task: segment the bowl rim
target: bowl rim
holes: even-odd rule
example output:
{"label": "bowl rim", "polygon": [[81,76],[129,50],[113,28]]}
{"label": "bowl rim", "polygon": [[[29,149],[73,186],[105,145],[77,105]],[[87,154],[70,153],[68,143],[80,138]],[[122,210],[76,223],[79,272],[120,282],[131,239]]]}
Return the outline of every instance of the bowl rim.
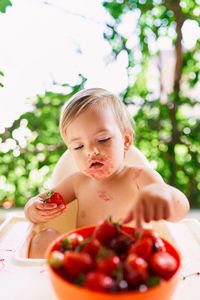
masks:
{"label": "bowl rim", "polygon": [[[65,233],[58,237],[53,241],[51,243],[47,249],[45,256],[47,260],[47,265],[49,272],[59,280],[64,283],[69,285],[72,289],[77,289],[82,292],[86,292],[94,295],[105,295],[108,297],[112,298],[114,296],[116,297],[125,295],[124,296],[132,294],[133,295],[140,293],[145,296],[145,294],[152,292],[160,288],[161,285],[164,286],[178,279],[181,267],[182,267],[181,260],[181,255],[179,251],[170,243],[163,238],[161,238],[165,244],[172,248],[174,252],[175,252],[177,257],[176,259],[178,262],[178,267],[175,273],[168,280],[164,280],[159,284],[148,289],[144,291],[135,290],[116,293],[111,293],[99,291],[97,291],[81,286],[75,284],[65,279],[56,272],[53,267],[51,267],[48,263],[48,259],[51,253],[51,251],[55,244],[72,233],[77,233],[80,231],[89,229],[93,229],[97,226],[95,225],[91,225],[89,226],[81,227],[70,231]],[[134,227],[123,225],[122,228],[129,228],[134,229]]]}

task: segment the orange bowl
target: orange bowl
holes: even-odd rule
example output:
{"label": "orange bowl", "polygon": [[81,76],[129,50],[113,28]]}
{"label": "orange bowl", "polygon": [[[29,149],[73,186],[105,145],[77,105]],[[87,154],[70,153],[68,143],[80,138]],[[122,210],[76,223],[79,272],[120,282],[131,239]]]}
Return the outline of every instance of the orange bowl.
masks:
{"label": "orange bowl", "polygon": [[[63,278],[48,264],[48,269],[50,276],[51,281],[57,295],[60,300],[70,299],[93,300],[144,300],[169,300],[172,296],[174,292],[179,279],[179,275],[181,264],[181,260],[180,255],[176,249],[169,243],[166,240],[162,239],[165,245],[167,252],[171,254],[176,260],[178,264],[177,270],[173,276],[168,280],[154,287],[152,287],[143,292],[139,291],[131,291],[115,293],[111,293],[99,292],[82,287],[74,284],[68,281]],[[53,250],[56,243],[65,238],[70,234],[75,232],[80,234],[85,238],[91,236],[96,226],[88,226],[71,231],[62,235],[54,241],[52,242],[47,251],[46,256],[47,260],[49,258],[51,253]],[[131,235],[134,231],[134,228],[126,226],[123,226],[123,230]]]}

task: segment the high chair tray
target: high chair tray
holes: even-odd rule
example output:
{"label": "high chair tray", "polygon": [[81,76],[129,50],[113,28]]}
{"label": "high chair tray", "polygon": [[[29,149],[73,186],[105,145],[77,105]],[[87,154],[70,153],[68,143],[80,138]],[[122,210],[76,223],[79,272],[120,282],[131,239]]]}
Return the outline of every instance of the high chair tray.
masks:
{"label": "high chair tray", "polygon": [[[54,300],[58,300],[52,286],[48,275],[46,261],[43,259],[27,259],[30,240],[34,232],[40,230],[40,227],[34,226],[23,217],[12,216],[6,219],[0,226],[0,300],[39,300],[43,299]],[[194,274],[200,272],[200,223],[195,219],[186,219],[177,223],[172,223],[164,221],[156,222],[152,222],[152,227],[164,238],[175,246],[179,251],[182,257],[182,266],[179,284],[171,300],[200,300],[200,276]]]}
{"label": "high chair tray", "polygon": [[58,299],[55,294],[48,277],[46,262],[44,259],[39,260],[27,259],[28,250],[29,244],[32,234],[35,229],[33,225],[24,218],[13,216],[15,217],[10,217],[3,222],[0,227],[0,300],[39,300],[43,299],[54,300]]}

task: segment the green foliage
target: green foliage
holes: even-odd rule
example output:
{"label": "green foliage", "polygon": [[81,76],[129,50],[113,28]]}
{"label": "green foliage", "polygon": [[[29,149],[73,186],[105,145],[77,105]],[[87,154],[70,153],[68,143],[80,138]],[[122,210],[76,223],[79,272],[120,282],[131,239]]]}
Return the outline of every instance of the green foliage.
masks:
{"label": "green foliage", "polygon": [[[0,76],[4,76],[4,74],[1,70],[0,72]],[[3,87],[3,85],[0,81],[0,87]]]}
{"label": "green foliage", "polygon": [[110,13],[115,19],[119,18],[119,16],[123,14],[123,11],[125,7],[122,5],[121,5],[120,1],[117,1],[115,0],[111,2],[104,2],[103,5],[106,9],[108,9]]}
{"label": "green foliage", "polygon": [[[134,116],[136,137],[134,143],[145,155],[167,182],[177,187],[187,195],[190,201],[192,206],[200,207],[200,172],[197,167],[200,161],[200,119],[192,114],[193,108],[198,109],[199,101],[193,96],[191,99],[187,94],[192,92],[199,80],[199,74],[200,66],[199,62],[200,52],[200,40],[197,40],[195,47],[190,50],[182,52],[178,51],[181,41],[180,31],[176,30],[181,27],[186,19],[194,20],[200,25],[200,1],[186,0],[177,1],[165,0],[125,0],[121,1],[112,0],[104,2],[104,6],[113,18],[110,24],[108,24],[104,34],[105,39],[109,42],[112,47],[112,53],[114,60],[122,51],[126,51],[128,58],[128,63],[127,72],[129,79],[129,85],[121,94],[123,100],[127,105],[132,104],[136,108],[136,112]],[[161,37],[167,37],[175,45],[177,58],[177,64],[181,65],[176,74],[177,81],[174,84],[174,90],[168,96],[168,101],[163,103],[155,91],[149,88],[149,69],[153,56],[159,58],[160,52],[158,46],[158,42]],[[137,19],[137,26],[130,34],[122,33],[119,28],[128,13]],[[159,75],[157,81],[158,87],[160,84],[161,70],[158,69]],[[134,36],[139,36],[135,43],[130,43]],[[140,59],[134,54],[139,53]]]}
{"label": "green foliage", "polygon": [[19,119],[14,122],[11,128],[6,128],[4,133],[0,135],[0,143],[1,147],[0,154],[0,203],[10,202],[18,206],[24,206],[27,200],[31,197],[45,190],[46,183],[50,176],[57,161],[66,149],[59,132],[59,122],[60,110],[63,104],[75,93],[82,89],[86,80],[83,76],[79,75],[80,83],[74,86],[66,85],[66,90],[70,90],[67,94],[47,92],[43,95],[37,95],[33,101],[33,111],[24,113]]}
{"label": "green foliage", "polygon": [[[8,0],[0,0],[0,13],[5,13],[8,6],[12,6],[12,3]],[[1,70],[0,72],[0,76],[4,76],[4,74]],[[0,87],[4,87],[4,86],[0,81]]]}
{"label": "green foliage", "polygon": [[12,3],[8,0],[0,0],[0,11],[1,13],[5,13],[8,6],[12,6]]}

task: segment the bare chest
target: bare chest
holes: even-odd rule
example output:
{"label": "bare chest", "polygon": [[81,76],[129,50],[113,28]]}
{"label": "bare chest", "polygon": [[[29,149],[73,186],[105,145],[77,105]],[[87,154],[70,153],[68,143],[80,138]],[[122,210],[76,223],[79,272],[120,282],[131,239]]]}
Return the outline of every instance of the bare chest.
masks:
{"label": "bare chest", "polygon": [[77,226],[79,227],[92,225],[96,224],[101,220],[106,218],[112,215],[113,221],[118,221],[123,218],[124,218],[134,201],[135,196],[138,191],[137,186],[126,182],[120,181],[120,183],[109,186],[104,185],[100,185],[99,187],[88,184],[83,185],[79,189],[77,200],[78,200],[78,205]]}

